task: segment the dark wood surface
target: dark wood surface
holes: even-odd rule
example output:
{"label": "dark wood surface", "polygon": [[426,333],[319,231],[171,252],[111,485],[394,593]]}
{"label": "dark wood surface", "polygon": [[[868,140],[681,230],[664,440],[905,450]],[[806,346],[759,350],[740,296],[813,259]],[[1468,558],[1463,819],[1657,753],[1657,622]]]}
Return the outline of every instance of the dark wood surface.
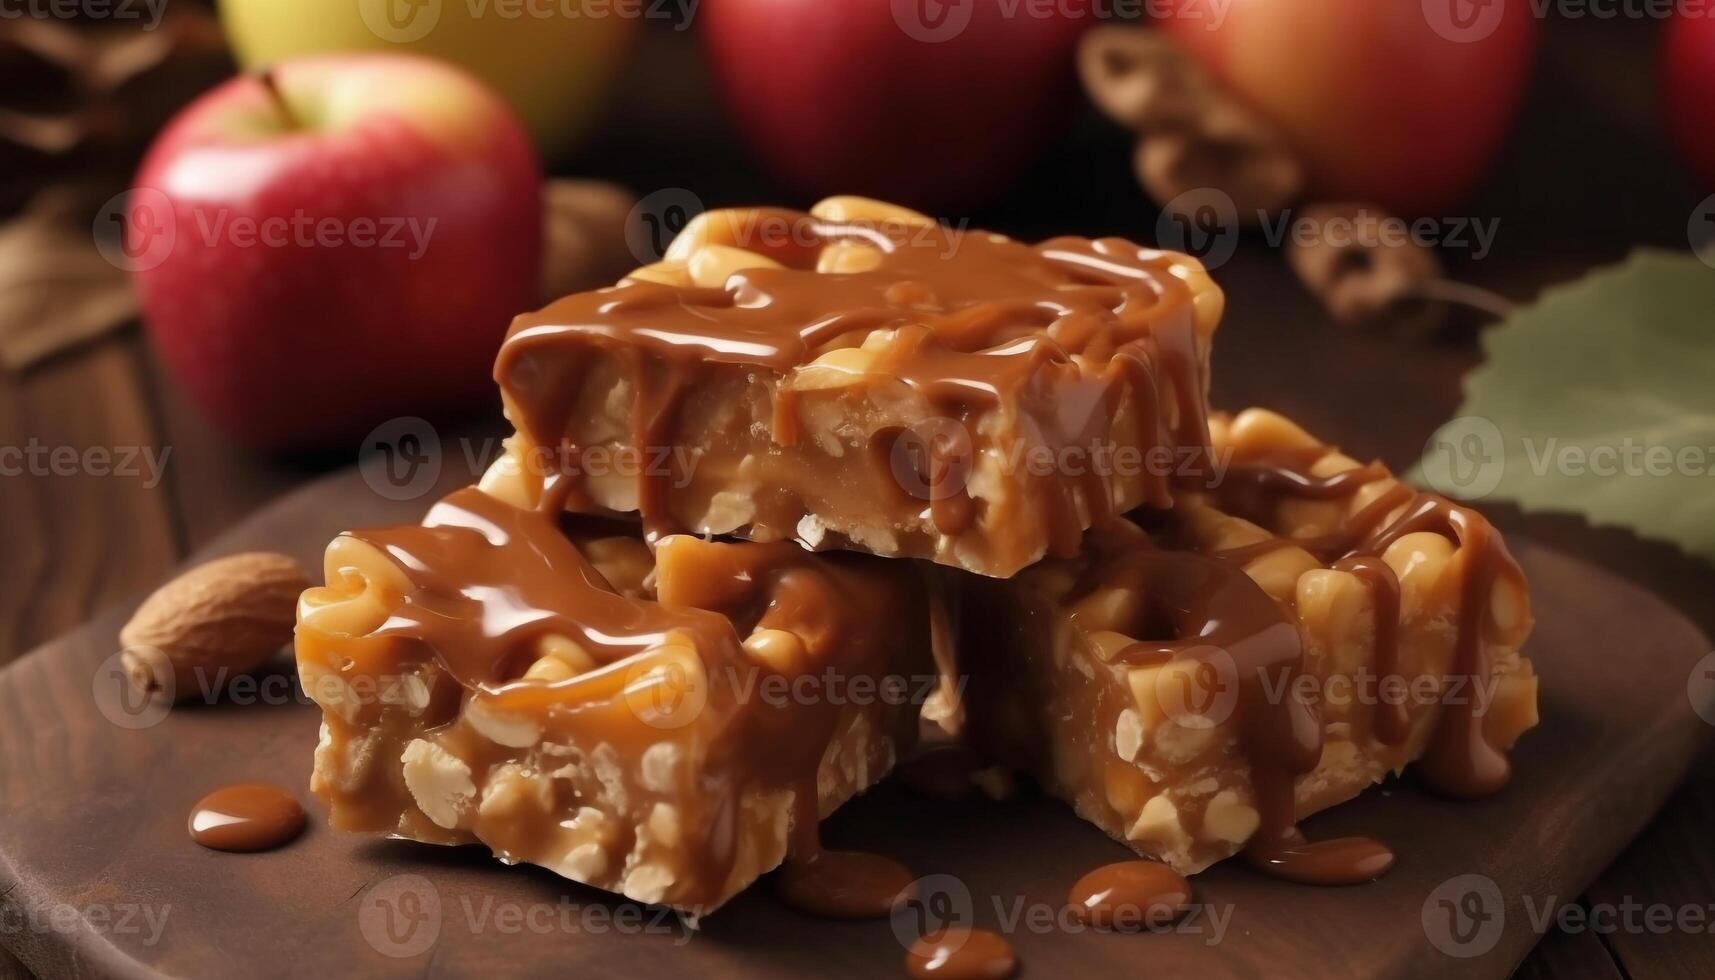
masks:
{"label": "dark wood surface", "polygon": [[[261,504],[352,456],[285,462],[256,458],[226,443],[182,403],[137,336],[127,335],[76,351],[22,377],[0,375],[0,445],[171,448],[165,482],[155,487],[129,477],[0,477],[0,663],[9,661],[156,583],[171,567]],[[1550,22],[1530,104],[1491,183],[1467,214],[1502,220],[1494,253],[1478,262],[1451,257],[1451,275],[1521,301],[1642,244],[1684,249],[1686,219],[1703,195],[1673,164],[1656,116],[1651,60],[1655,22]],[[1217,351],[1216,400],[1227,408],[1261,402],[1287,410],[1355,452],[1407,464],[1458,403],[1458,377],[1479,359],[1468,332],[1421,348],[1345,333],[1330,326],[1266,243],[1249,239],[1219,276],[1233,300]],[[642,194],[663,187],[695,188],[710,205],[774,197],[725,138],[718,117],[693,87],[674,81],[699,70],[695,50],[678,37],[655,36],[628,81],[614,119],[567,172],[615,178]],[[1068,232],[1153,236],[1155,212],[1128,181],[1125,139],[1086,115],[1072,140],[1047,157],[1026,188],[977,220],[1022,235]],[[1715,898],[1715,852],[1706,841],[1715,816],[1715,759],[1706,754],[1664,812],[1580,897],[1582,902],[1707,907]],[[1709,632],[1715,631],[1715,570],[1672,549],[1566,517],[1505,515],[1511,529],[1583,557],[1660,595]],[[1715,941],[1693,932],[1595,934],[1551,931],[1520,972],[1554,977],[1715,977]],[[1645,671],[1644,650],[1625,643],[1611,655]],[[113,828],[94,827],[84,847],[96,847]],[[0,978],[20,971],[0,953]],[[1637,808],[1638,800],[1618,799],[1612,808]],[[0,945],[17,945],[16,936],[0,931]]]}
{"label": "dark wood surface", "polygon": [[[259,855],[227,855],[195,847],[184,832],[185,814],[208,789],[256,779],[302,788],[320,714],[274,672],[275,697],[176,709],[163,718],[129,710],[114,698],[123,680],[109,674],[122,605],[0,673],[0,888],[14,917],[64,906],[101,916],[23,927],[5,940],[41,975],[202,976],[363,972],[372,976],[461,975],[490,970],[526,975],[864,976],[893,973],[904,955],[891,923],[835,923],[804,918],[755,888],[687,935],[675,920],[530,868],[503,868],[479,848],[441,849],[330,831],[317,822],[292,846]],[[1529,650],[1543,664],[1543,725],[1516,752],[1518,777],[1503,795],[1471,804],[1432,798],[1403,781],[1311,821],[1312,834],[1374,833],[1396,846],[1400,864],[1377,884],[1345,889],[1303,889],[1226,864],[1197,878],[1197,897],[1208,910],[1168,935],[1093,934],[1066,925],[1006,926],[1008,912],[1024,906],[1057,917],[1067,886],[1085,871],[1128,853],[1056,803],[1029,791],[1010,801],[951,804],[920,800],[889,784],[843,810],[830,824],[830,843],[893,854],[924,875],[954,876],[968,891],[964,913],[985,927],[1005,929],[1033,975],[1120,975],[1142,958],[1166,975],[1321,977],[1335,945],[1351,975],[1386,977],[1505,977],[1538,942],[1542,912],[1573,902],[1674,789],[1707,728],[1685,700],[1684,677],[1708,647],[1703,635],[1667,604],[1582,561],[1518,539],[1514,548],[1536,587],[1540,625]],[[424,502],[385,500],[349,469],[272,504],[211,544],[210,554],[259,548],[285,550],[312,564],[324,541],[344,526],[411,520]],[[1496,931],[1447,936],[1441,899],[1460,902],[1467,876],[1482,876],[1495,891],[1469,925],[1494,920]],[[406,890],[429,912],[413,932],[387,909]],[[1582,942],[1583,934],[1560,938],[1545,957]],[[1643,651],[1633,660],[1612,655],[1630,643]]]}

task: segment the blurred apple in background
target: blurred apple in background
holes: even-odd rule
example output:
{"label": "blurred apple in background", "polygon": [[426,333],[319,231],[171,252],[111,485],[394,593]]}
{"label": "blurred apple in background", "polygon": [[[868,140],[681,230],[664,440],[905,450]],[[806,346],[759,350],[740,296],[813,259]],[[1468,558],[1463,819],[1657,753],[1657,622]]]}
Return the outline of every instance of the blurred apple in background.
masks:
{"label": "blurred apple in background", "polygon": [[266,76],[239,76],[192,103],[162,133],[146,156],[127,204],[123,243],[137,280],[148,331],[164,362],[204,414],[234,437],[255,447],[287,449],[342,445],[391,416],[448,414],[489,395],[491,362],[512,315],[536,305],[541,248],[540,167],[523,127],[500,99],[460,69],[409,55],[318,56],[282,63]]}
{"label": "blurred apple in background", "polygon": [[1071,54],[1086,20],[1087,4],[1050,4],[1045,16],[1035,15],[1044,5],[941,0],[703,0],[700,25],[717,82],[733,117],[755,155],[796,192],[810,197],[856,192],[922,208],[974,206],[992,201],[1019,177],[1034,156],[1064,125],[1076,86]]}
{"label": "blurred apple in background", "polygon": [[632,43],[640,18],[616,0],[558,0],[528,3],[462,0],[220,0],[221,17],[242,66],[255,70],[292,56],[338,50],[369,50],[416,53],[440,58],[467,68],[506,98],[521,116],[544,154],[552,158],[564,153],[590,125]]}
{"label": "blurred apple in background", "polygon": [[1669,126],[1685,160],[1697,175],[1705,191],[1715,191],[1715,16],[1692,16],[1682,10],[1667,23],[1662,59],[1662,87]]}
{"label": "blurred apple in background", "polygon": [[1372,201],[1405,215],[1440,215],[1462,202],[1481,181],[1498,150],[1521,99],[1537,35],[1537,22],[1529,3],[1474,0],[1233,0],[1226,7],[1203,0],[1175,0],[1175,10],[1158,21],[1197,54],[1230,89],[1282,128],[1311,169],[1313,192],[1325,197]]}

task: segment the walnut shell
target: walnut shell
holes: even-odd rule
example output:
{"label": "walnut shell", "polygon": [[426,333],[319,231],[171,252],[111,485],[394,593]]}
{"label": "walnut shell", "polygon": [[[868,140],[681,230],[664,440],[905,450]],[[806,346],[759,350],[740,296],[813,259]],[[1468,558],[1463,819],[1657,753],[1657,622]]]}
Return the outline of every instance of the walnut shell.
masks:
{"label": "walnut shell", "polygon": [[1104,113],[1118,123],[1134,130],[1193,126],[1206,107],[1221,97],[1207,71],[1172,37],[1156,30],[1144,30],[1128,24],[1094,26],[1081,37],[1076,63],[1087,94]]}
{"label": "walnut shell", "polygon": [[[1425,338],[1438,330],[1445,318],[1445,306],[1419,295],[1420,288],[1441,278],[1441,264],[1433,250],[1408,237],[1383,235],[1382,224],[1399,220],[1371,205],[1355,203],[1321,204],[1304,209],[1302,219],[1325,232],[1309,243],[1291,242],[1287,252],[1289,263],[1307,288],[1316,295],[1335,320],[1344,325],[1371,325],[1386,322],[1392,332],[1407,338]],[[1352,233],[1333,238],[1325,231],[1341,221]]]}
{"label": "walnut shell", "polygon": [[256,669],[292,639],[298,597],[310,585],[292,557],[276,553],[256,552],[223,557],[189,570],[151,594],[119,633],[123,663],[133,685],[180,701],[214,689],[232,677]]}

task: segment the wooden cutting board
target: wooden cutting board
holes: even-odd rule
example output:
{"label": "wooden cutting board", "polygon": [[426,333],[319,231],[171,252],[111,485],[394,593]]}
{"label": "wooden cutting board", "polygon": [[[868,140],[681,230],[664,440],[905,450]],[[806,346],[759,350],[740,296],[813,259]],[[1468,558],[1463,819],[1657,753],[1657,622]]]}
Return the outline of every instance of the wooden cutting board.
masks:
{"label": "wooden cutting board", "polygon": [[[579,977],[901,975],[903,922],[831,923],[800,916],[777,903],[764,883],[688,934],[668,917],[529,868],[504,868],[477,848],[442,849],[331,832],[306,787],[319,712],[292,689],[289,664],[261,678],[263,702],[178,708],[163,718],[126,712],[109,661],[128,609],[116,609],[0,672],[0,940],[42,976],[463,975],[482,971]],[[1311,834],[1373,833],[1394,844],[1401,860],[1383,881],[1350,889],[1301,888],[1225,865],[1195,879],[1203,910],[1172,933],[1132,935],[1080,932],[1058,914],[1067,886],[1085,871],[1129,853],[1055,803],[1028,791],[1007,802],[933,803],[887,785],[843,809],[826,828],[832,844],[890,853],[926,875],[935,910],[1008,932],[1028,975],[1379,976],[1506,976],[1528,951],[1558,904],[1571,901],[1647,822],[1682,774],[1715,715],[1714,684],[1692,678],[1710,643],[1665,603],[1593,566],[1521,540],[1513,548],[1533,581],[1540,624],[1529,648],[1541,675],[1543,724],[1519,745],[1515,784],[1494,799],[1462,804],[1425,796],[1407,779],[1308,822]],[[286,550],[316,570],[322,545],[342,527],[414,520],[430,497],[395,502],[376,495],[354,469],[309,486],[251,518],[204,556],[246,549]],[[270,780],[299,791],[312,813],[312,828],[289,848],[257,855],[220,854],[192,845],[183,829],[190,806],[208,790],[232,781]]]}

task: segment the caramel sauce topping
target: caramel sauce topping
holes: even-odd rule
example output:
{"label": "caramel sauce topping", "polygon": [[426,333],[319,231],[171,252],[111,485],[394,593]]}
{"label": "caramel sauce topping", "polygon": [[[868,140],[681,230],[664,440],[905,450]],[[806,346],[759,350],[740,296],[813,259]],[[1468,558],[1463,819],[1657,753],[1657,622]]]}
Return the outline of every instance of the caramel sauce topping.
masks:
{"label": "caramel sauce topping", "polygon": [[1351,555],[1335,561],[1333,568],[1354,574],[1369,585],[1375,606],[1374,669],[1367,678],[1369,699],[1376,707],[1374,730],[1377,738],[1387,745],[1400,745],[1409,733],[1410,718],[1404,704],[1380,696],[1381,679],[1397,676],[1399,669],[1399,623],[1401,612],[1401,595],[1397,574],[1382,559],[1369,555]]}
{"label": "caramel sauce topping", "polygon": [[1068,905],[1078,920],[1102,929],[1133,930],[1160,928],[1178,919],[1189,910],[1193,893],[1189,882],[1164,864],[1152,861],[1126,861],[1100,867],[1086,874],[1075,883],[1068,894]]}
{"label": "caramel sauce topping", "polygon": [[[1482,636],[1495,584],[1505,577],[1522,584],[1524,576],[1492,524],[1478,512],[1432,493],[1418,492],[1400,482],[1352,515],[1336,533],[1314,538],[1277,538],[1219,556],[1240,563],[1276,547],[1296,546],[1366,580],[1375,591],[1378,623],[1376,675],[1385,676],[1397,669],[1399,597],[1398,579],[1379,557],[1394,541],[1422,530],[1445,534],[1469,555],[1462,584],[1453,662],[1448,673],[1449,689],[1468,691],[1491,672]],[[1504,752],[1490,744],[1484,736],[1476,698],[1467,696],[1446,702],[1428,750],[1415,767],[1418,777],[1434,790],[1453,797],[1474,798],[1497,793],[1510,779],[1511,766]],[[1307,474],[1308,465],[1332,450],[1324,447],[1315,454],[1272,464],[1234,468],[1216,493],[1220,508],[1267,527],[1275,505],[1287,498],[1335,499],[1348,496],[1368,483],[1388,476],[1379,463],[1320,479]],[[1402,742],[1408,722],[1401,705],[1383,705],[1377,719],[1378,736],[1390,745]]]}
{"label": "caramel sauce topping", "polygon": [[[1241,747],[1249,763],[1261,822],[1245,856],[1259,870],[1305,884],[1340,885],[1372,880],[1389,870],[1395,857],[1385,844],[1364,837],[1310,842],[1296,827],[1294,797],[1296,779],[1316,768],[1322,752],[1322,722],[1317,707],[1302,700],[1295,680],[1303,665],[1303,640],[1293,614],[1274,600],[1243,571],[1245,564],[1281,548],[1300,547],[1332,568],[1356,575],[1370,587],[1375,613],[1375,662],[1364,683],[1375,686],[1399,673],[1401,596],[1398,576],[1380,556],[1401,537],[1420,531],[1442,533],[1465,553],[1454,650],[1442,690],[1468,692],[1491,673],[1483,633],[1495,584],[1505,577],[1522,584],[1522,573],[1491,524],[1476,511],[1397,483],[1351,514],[1334,531],[1311,537],[1276,537],[1206,555],[1189,548],[1160,549],[1154,540],[1173,542],[1181,533],[1171,514],[1140,515],[1155,539],[1122,522],[1092,533],[1087,546],[1095,558],[1067,601],[1101,584],[1129,587],[1149,601],[1142,620],[1120,631],[1139,640],[1115,653],[1114,661],[1139,667],[1192,658],[1236,670]],[[1278,507],[1287,500],[1344,500],[1390,473],[1378,462],[1322,477],[1311,468],[1334,449],[1320,446],[1229,467],[1222,477],[1194,490],[1211,495],[1215,509],[1265,528],[1275,525]],[[1445,697],[1430,742],[1414,770],[1428,787],[1453,797],[1478,797],[1498,792],[1511,776],[1506,754],[1486,739],[1477,697]],[[1401,745],[1410,733],[1411,719],[1405,704],[1375,695],[1374,736],[1385,745]],[[1260,681],[1266,676],[1284,681],[1269,691]]]}
{"label": "caramel sauce topping", "polygon": [[[1128,636],[1145,637],[1117,652],[1114,661],[1132,666],[1158,665],[1181,658],[1198,660],[1213,675],[1201,687],[1212,696],[1237,684],[1232,710],[1240,725],[1240,745],[1248,760],[1261,823],[1251,848],[1272,850],[1289,840],[1297,850],[1266,867],[1273,872],[1319,852],[1320,845],[1305,842],[1296,829],[1295,785],[1298,777],[1315,769],[1322,755],[1323,731],[1319,714],[1294,682],[1303,668],[1303,639],[1295,619],[1233,562],[1192,552],[1158,550],[1140,530],[1121,524],[1092,535],[1098,559],[1072,597],[1099,584],[1128,586],[1149,600],[1143,621],[1120,630]],[[1282,682],[1272,692],[1271,678]]]}
{"label": "caramel sauce topping", "polygon": [[251,852],[271,849],[289,842],[301,833],[306,823],[306,812],[292,795],[270,784],[248,783],[225,786],[212,792],[195,804],[188,821],[188,830],[193,841],[210,849],[234,852]]}
{"label": "caramel sauce topping", "polygon": [[[785,375],[830,351],[860,345],[873,330],[898,331],[871,373],[908,385],[965,428],[983,412],[1020,413],[1053,445],[1085,445],[1115,423],[1121,381],[1133,386],[1138,446],[1207,449],[1204,370],[1191,288],[1171,271],[1184,258],[1115,239],[1058,238],[1030,246],[992,234],[935,226],[888,229],[826,221],[789,210],[760,209],[742,246],[772,265],[732,272],[722,288],[675,286],[630,278],[611,288],[569,296],[515,320],[494,369],[518,429],[535,445],[560,448],[563,458],[574,458],[580,447],[565,444],[584,378],[581,360],[565,350],[597,348],[622,354],[636,389],[630,438],[635,448],[673,446],[684,401],[710,371],[738,366]],[[930,438],[922,468],[935,526],[954,535],[970,527],[977,515],[945,439]],[[651,536],[675,530],[665,504],[673,473],[654,471],[639,476],[639,509]],[[880,252],[873,269],[823,274],[815,266],[824,247],[860,244]],[[1074,554],[1088,522],[1068,498],[1050,513],[1055,553]],[[773,438],[782,447],[801,438],[789,390],[773,390]],[[1110,506],[1101,473],[1090,473],[1089,507]],[[1084,411],[1068,411],[1060,399],[1073,384],[1091,397]],[[1169,477],[1161,474],[1147,496],[1150,504],[1170,503]],[[1102,371],[1095,385],[1080,385],[1085,370],[1074,356]],[[1048,493],[1068,493],[1064,481],[1049,481]]]}
{"label": "caramel sauce topping", "polygon": [[[527,442],[574,462],[588,448],[571,442],[593,349],[612,356],[632,389],[627,440],[640,456],[679,445],[694,393],[717,370],[764,382],[774,443],[788,449],[806,438],[786,377],[832,352],[855,348],[888,330],[867,373],[908,387],[954,424],[948,432],[884,429],[867,434],[869,467],[898,467],[907,434],[921,443],[906,460],[927,487],[928,516],[941,535],[958,536],[980,523],[982,504],[967,492],[971,435],[989,415],[1017,416],[1049,446],[1107,440],[1123,420],[1137,446],[1192,450],[1197,462],[1210,462],[1201,334],[1192,289],[1173,270],[1178,257],[1114,239],[1059,238],[1032,245],[942,226],[884,229],[762,209],[747,249],[764,260],[730,273],[722,286],[673,286],[639,278],[565,298],[515,320],[494,367],[513,422]],[[519,509],[471,488],[439,502],[421,525],[353,534],[387,553],[415,586],[374,635],[411,644],[439,663],[469,697],[558,726],[574,725],[584,709],[624,695],[633,658],[673,642],[690,643],[709,673],[753,663],[740,641],[754,629],[783,629],[822,649],[872,651],[899,638],[891,600],[789,543],[727,546],[692,586],[697,602],[658,603],[618,593],[566,534],[564,511],[593,508],[582,475],[552,473],[536,509]],[[1230,675],[1241,748],[1248,762],[1261,825],[1245,851],[1252,866],[1293,881],[1333,885],[1374,879],[1392,867],[1393,852],[1369,838],[1309,841],[1296,826],[1295,783],[1322,759],[1323,719],[1295,681],[1304,669],[1304,640],[1294,616],[1242,571],[1245,561],[1291,545],[1367,582],[1376,608],[1376,676],[1399,671],[1400,581],[1380,555],[1405,535],[1428,530],[1452,537],[1466,555],[1450,681],[1481,682],[1490,672],[1483,632],[1496,583],[1523,576],[1493,528],[1475,511],[1398,483],[1319,538],[1277,538],[1214,555],[1163,549],[1119,516],[1098,468],[1041,482],[1051,554],[1071,557],[1087,547],[1092,560],[1068,601],[1102,584],[1129,587],[1148,601],[1114,662],[1142,667],[1189,659]],[[789,856],[776,885],[793,907],[835,919],[887,916],[913,879],[911,870],[880,856],[820,848],[815,773],[835,722],[835,711],[747,712],[717,685],[705,710],[723,742],[716,750],[762,780],[796,786]],[[1343,500],[1390,474],[1379,463],[1321,477],[1311,470],[1330,449],[1320,447],[1230,469],[1211,487],[1157,472],[1144,496],[1147,508],[1171,508],[1177,491],[1210,492],[1222,510],[1266,527],[1283,500]],[[1487,741],[1475,698],[1445,699],[1417,772],[1428,785],[1452,796],[1481,796],[1501,790],[1511,775],[1505,753]],[[1102,928],[1126,928],[1121,912],[1135,906],[1142,928],[1171,922],[1192,900],[1188,883],[1161,864],[1126,861],[1084,875],[1067,896],[1077,915]],[[1018,966],[1007,940],[983,929],[960,929],[918,939],[906,959],[917,977],[1003,977]],[[233,788],[198,807],[217,841],[231,827],[285,827],[290,818]],[[636,502],[650,543],[679,530],[667,500],[677,475],[670,466],[639,469]],[[525,677],[539,640],[567,636],[595,659],[594,669],[551,683]],[[918,612],[944,677],[955,674],[946,592],[932,576]],[[1390,746],[1405,743],[1412,723],[1404,706],[1376,700],[1375,737]],[[858,244],[878,254],[863,271],[818,272],[825,248]],[[719,882],[732,865],[733,841],[711,840],[695,877]],[[640,726],[629,732],[602,722],[604,734],[631,751],[661,736]],[[1077,383],[1090,402],[1073,411],[1063,400]]]}
{"label": "caramel sauce topping", "polygon": [[818,848],[806,860],[795,856],[784,865],[776,878],[780,897],[794,909],[823,918],[847,920],[886,918],[906,896],[915,877],[910,868],[883,856],[865,852],[825,850]]}
{"label": "caramel sauce topping", "polygon": [[804,913],[831,919],[872,919],[887,917],[907,895],[916,876],[908,867],[883,856],[866,852],[829,850],[822,848],[817,820],[815,793],[808,792],[797,795],[787,858],[777,877],[778,894],[788,905]]}
{"label": "caramel sauce topping", "polygon": [[[925,628],[926,612],[901,602],[908,593],[878,562],[858,556],[814,555],[790,543],[713,544],[702,549],[693,574],[676,577],[672,604],[617,593],[576,545],[567,528],[587,519],[563,513],[568,480],[553,484],[535,509],[521,509],[474,488],[457,491],[435,505],[421,524],[349,533],[383,551],[415,584],[371,638],[406,644],[404,658],[433,659],[472,700],[538,721],[546,738],[588,745],[598,739],[630,754],[691,729],[651,727],[626,710],[637,656],[668,643],[691,644],[709,681],[695,721],[709,757],[732,761],[745,781],[795,788],[792,891],[822,911],[842,917],[887,913],[892,898],[914,875],[884,859],[818,851],[816,773],[841,711],[837,697],[746,702],[740,679],[758,668],[739,638],[768,628],[789,631],[828,671],[879,670],[904,654],[899,631]],[[555,682],[524,677],[544,637],[575,640],[596,662],[594,668]],[[698,830],[710,836],[686,877],[706,887],[725,881],[737,852],[730,820]],[[452,719],[457,699],[430,706],[430,719]]]}
{"label": "caramel sauce topping", "polygon": [[[1226,589],[1263,594],[1240,569],[1245,562],[1280,547],[1299,546],[1337,569],[1355,574],[1371,586],[1376,612],[1375,679],[1398,673],[1400,589],[1396,573],[1378,557],[1403,536],[1423,530],[1446,534],[1469,555],[1462,582],[1455,647],[1444,690],[1470,691],[1491,672],[1482,635],[1495,583],[1504,576],[1522,582],[1522,573],[1489,521],[1471,509],[1397,483],[1351,516],[1334,533],[1312,538],[1275,538],[1215,556],[1233,571],[1224,578]],[[1395,857],[1385,845],[1362,837],[1311,843],[1298,831],[1291,817],[1294,778],[1316,765],[1310,750],[1321,725],[1312,710],[1288,697],[1281,704],[1247,708],[1246,731],[1263,737],[1247,744],[1261,806],[1262,827],[1246,854],[1253,867],[1301,883],[1336,885],[1372,880],[1391,868]],[[1321,478],[1310,474],[1310,466],[1333,449],[1321,446],[1312,452],[1287,454],[1278,462],[1232,468],[1214,491],[1218,508],[1267,528],[1278,504],[1287,499],[1344,499],[1389,473],[1377,463]],[[1465,696],[1445,700],[1428,748],[1414,768],[1422,782],[1445,795],[1470,798],[1497,793],[1511,777],[1507,756],[1485,738],[1476,698]],[[1273,634],[1294,647],[1267,619],[1241,620],[1230,611],[1241,604],[1230,595],[1217,610],[1212,600],[1202,606],[1215,612],[1199,627],[1197,614],[1181,625],[1192,637],[1234,627],[1256,637]],[[1405,740],[1411,723],[1404,705],[1376,697],[1375,737],[1394,746]],[[1299,662],[1302,654],[1283,647],[1275,651],[1282,662]],[[1259,658],[1241,658],[1241,671]]]}
{"label": "caramel sauce topping", "polygon": [[1355,885],[1375,880],[1390,870],[1395,861],[1395,855],[1385,843],[1364,837],[1352,837],[1313,842],[1306,841],[1300,833],[1246,850],[1245,858],[1251,866],[1274,876],[1302,884],[1325,886]]}
{"label": "caramel sauce topping", "polygon": [[[695,608],[672,608],[619,595],[579,551],[550,508],[519,509],[469,487],[437,502],[420,524],[349,532],[387,553],[417,584],[377,633],[423,643],[461,685],[515,709],[546,711],[542,685],[520,681],[537,639],[550,635],[570,636],[605,667],[664,644],[675,630],[693,636],[700,652],[735,665],[744,662],[732,625],[720,614]],[[606,687],[618,683],[611,671],[598,670],[575,677],[571,685]],[[790,545],[786,550],[772,557],[790,558]],[[765,554],[776,546],[760,546]]]}
{"label": "caramel sauce topping", "polygon": [[999,934],[985,929],[953,926],[915,940],[904,957],[907,971],[919,980],[1003,980],[1017,971],[1017,958],[1009,942]]}

